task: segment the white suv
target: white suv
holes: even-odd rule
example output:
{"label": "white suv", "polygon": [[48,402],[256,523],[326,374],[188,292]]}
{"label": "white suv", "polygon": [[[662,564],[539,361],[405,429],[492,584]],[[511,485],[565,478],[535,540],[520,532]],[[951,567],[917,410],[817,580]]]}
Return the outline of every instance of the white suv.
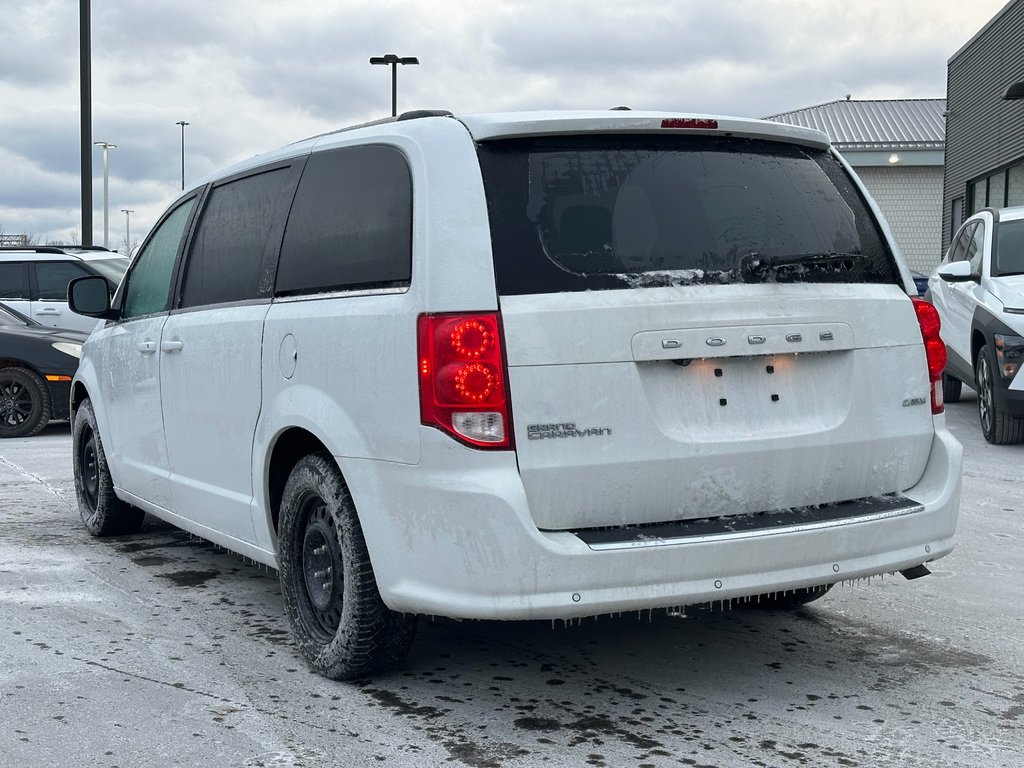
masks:
{"label": "white suv", "polygon": [[913,579],[952,548],[959,503],[961,448],[944,426],[940,380],[945,355],[933,307],[910,297],[913,284],[872,201],[823,133],[775,123],[727,118],[614,111],[459,116],[422,112],[312,138],[241,164],[184,192],[151,232],[112,303],[95,279],[72,284],[73,306],[107,320],[88,340],[73,387],[75,476],[82,518],[99,535],[136,530],[145,511],[277,569],[297,646],[320,674],[346,679],[393,665],[407,653],[417,614],[496,619],[559,619],[768,595],[763,601],[788,607],[820,597],[835,582],[897,571]]}
{"label": "white suv", "polygon": [[98,274],[106,279],[111,293],[115,291],[129,264],[128,258],[100,247],[25,246],[0,248],[0,303],[28,317],[44,326],[88,332],[97,325],[96,319],[70,312],[67,302],[68,284],[75,278]]}
{"label": "white suv", "polygon": [[948,349],[948,369],[944,376],[944,397],[951,402],[959,399],[963,382],[977,390],[980,421],[985,438],[996,445],[1024,442],[1024,325],[1024,206],[999,209],[985,209],[968,218],[954,237],[943,261],[930,278],[928,299],[933,303],[941,319],[941,335]]}

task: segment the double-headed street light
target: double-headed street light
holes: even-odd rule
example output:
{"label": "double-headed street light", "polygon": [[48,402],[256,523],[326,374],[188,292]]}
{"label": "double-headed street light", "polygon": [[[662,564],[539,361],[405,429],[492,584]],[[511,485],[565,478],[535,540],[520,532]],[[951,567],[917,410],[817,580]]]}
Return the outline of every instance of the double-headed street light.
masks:
{"label": "double-headed street light", "polygon": [[174,124],[181,126],[181,189],[184,190],[185,182],[185,175],[184,170],[185,166],[184,143],[184,127],[190,125],[190,123],[182,120],[177,122]]}
{"label": "double-headed street light", "polygon": [[400,57],[394,54],[389,53],[381,57],[370,57],[369,62],[373,65],[390,65],[392,72],[392,116],[397,116],[397,65],[418,65],[420,61],[415,57]]}
{"label": "double-headed street light", "polygon": [[94,141],[94,145],[103,147],[103,235],[104,239],[103,244],[105,248],[109,248],[109,229],[108,206],[109,202],[108,187],[108,149],[117,147],[117,145],[106,141]]}

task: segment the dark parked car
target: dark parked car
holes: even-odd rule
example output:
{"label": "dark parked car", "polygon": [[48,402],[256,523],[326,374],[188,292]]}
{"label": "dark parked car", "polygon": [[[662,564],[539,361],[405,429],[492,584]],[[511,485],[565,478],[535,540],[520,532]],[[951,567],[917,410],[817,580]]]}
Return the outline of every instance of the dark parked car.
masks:
{"label": "dark parked car", "polygon": [[50,420],[66,420],[69,416],[69,395],[71,379],[78,367],[82,346],[89,334],[78,331],[55,329],[40,324],[13,310],[0,306],[0,438],[32,436],[42,430]]}

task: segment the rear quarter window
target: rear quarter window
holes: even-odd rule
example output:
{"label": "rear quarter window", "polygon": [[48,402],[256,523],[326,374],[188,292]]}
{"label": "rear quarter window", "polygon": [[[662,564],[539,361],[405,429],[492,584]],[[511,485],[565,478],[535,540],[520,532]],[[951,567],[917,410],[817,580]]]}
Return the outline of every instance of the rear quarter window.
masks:
{"label": "rear quarter window", "polygon": [[501,140],[481,143],[479,153],[487,198],[499,294],[517,294],[685,284],[771,281],[790,282],[883,282],[901,284],[892,255],[868,206],[839,162],[827,152],[778,142],[715,137],[587,136]]}
{"label": "rear quarter window", "polygon": [[331,150],[311,154],[303,172],[286,227],[276,281],[276,295],[291,295],[344,290],[408,286],[411,274],[412,215],[412,185],[410,171],[404,155],[393,147],[372,145]]}

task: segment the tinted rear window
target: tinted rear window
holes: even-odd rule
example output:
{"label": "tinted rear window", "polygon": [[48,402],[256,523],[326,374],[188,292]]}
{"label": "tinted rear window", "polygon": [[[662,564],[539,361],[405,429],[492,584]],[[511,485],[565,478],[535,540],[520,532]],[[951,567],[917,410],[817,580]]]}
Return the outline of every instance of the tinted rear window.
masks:
{"label": "tinted rear window", "polygon": [[626,137],[588,136],[505,140],[483,143],[479,150],[488,204],[499,294],[515,294],[687,284],[773,281],[786,282],[900,282],[891,254],[868,207],[840,164],[827,152],[775,142],[711,137]]}
{"label": "tinted rear window", "polygon": [[277,276],[276,291],[279,296],[345,290],[408,286],[411,274],[412,213],[413,192],[409,167],[402,153],[393,147],[372,145],[337,149],[312,154],[304,170],[286,227]]}

